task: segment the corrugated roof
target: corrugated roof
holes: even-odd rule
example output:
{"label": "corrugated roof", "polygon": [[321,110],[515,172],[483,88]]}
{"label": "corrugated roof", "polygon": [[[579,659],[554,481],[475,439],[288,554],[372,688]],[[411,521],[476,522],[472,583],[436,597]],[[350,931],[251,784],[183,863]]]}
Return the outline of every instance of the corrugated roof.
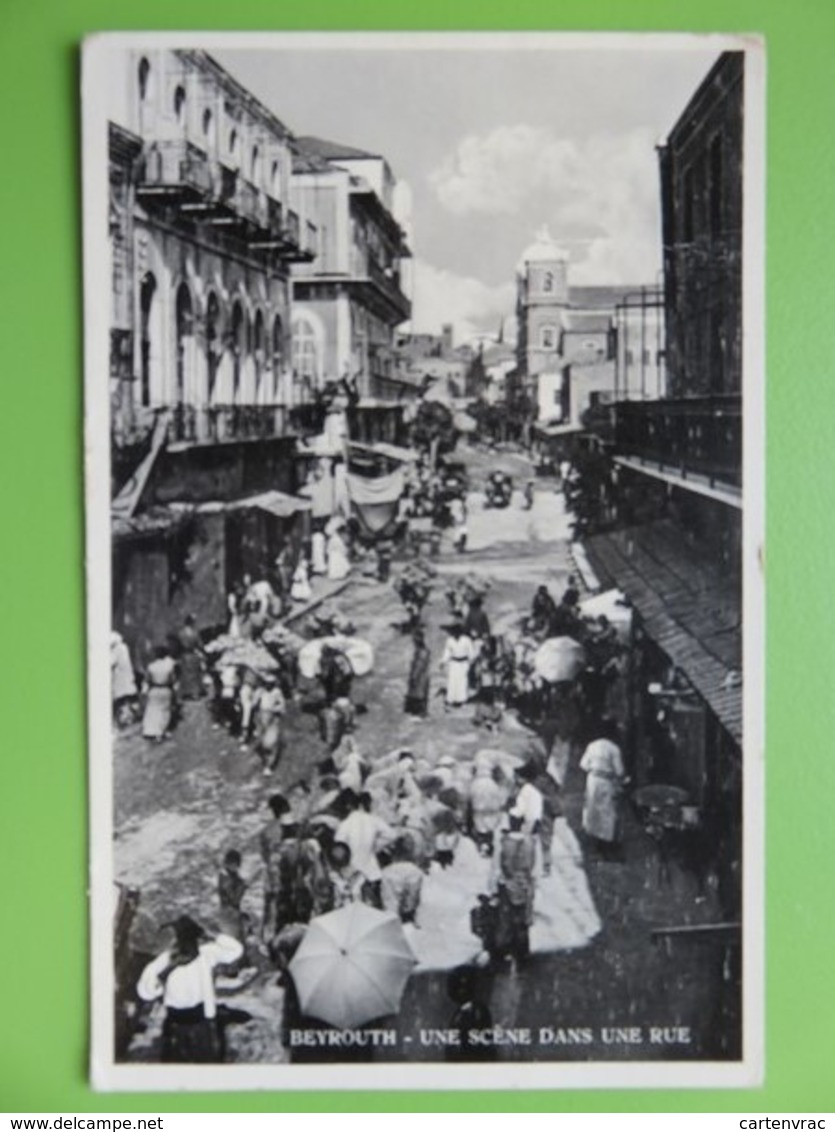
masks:
{"label": "corrugated roof", "polygon": [[569,333],[608,333],[611,327],[612,317],[607,311],[591,312],[568,311],[564,315],[563,319],[565,331]]}
{"label": "corrugated roof", "polygon": [[313,136],[303,136],[295,138],[301,148],[308,152],[316,155],[325,160],[354,159],[368,159],[373,158],[380,159],[380,155],[341,143]]}
{"label": "corrugated roof", "polygon": [[742,683],[741,600],[732,571],[724,570],[686,542],[680,530],[668,520],[590,537],[583,542],[588,556],[604,587],[615,585],[624,591],[637,609],[650,636],[686,675],[730,735],[740,744],[742,739]]}

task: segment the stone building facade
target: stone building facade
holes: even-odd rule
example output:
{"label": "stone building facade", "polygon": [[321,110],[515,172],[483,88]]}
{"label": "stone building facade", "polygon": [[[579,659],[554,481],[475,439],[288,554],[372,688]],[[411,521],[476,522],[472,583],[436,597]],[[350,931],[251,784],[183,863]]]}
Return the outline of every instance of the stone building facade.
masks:
{"label": "stone building facade", "polygon": [[659,150],[667,323],[667,363],[671,396],[738,394],[741,390],[742,344],[742,256],[743,53],[727,52],[720,56]]}

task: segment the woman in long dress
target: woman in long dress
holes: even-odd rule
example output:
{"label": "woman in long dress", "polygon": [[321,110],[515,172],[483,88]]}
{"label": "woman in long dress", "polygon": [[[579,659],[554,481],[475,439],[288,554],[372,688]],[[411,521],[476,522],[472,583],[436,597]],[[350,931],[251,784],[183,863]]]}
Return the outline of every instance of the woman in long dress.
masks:
{"label": "woman in long dress", "polygon": [[617,848],[620,837],[620,803],[626,777],[620,747],[609,738],[598,738],[588,745],[582,757],[579,768],[587,774],[582,820],[584,832],[596,841],[604,851],[612,852]]}
{"label": "woman in long dress", "polygon": [[346,577],[350,571],[350,564],[348,560],[346,544],[338,530],[333,530],[327,541],[327,577],[332,580],[340,580]]}
{"label": "woman in long dress", "polygon": [[296,569],[293,576],[291,591],[291,597],[293,601],[304,602],[311,600],[312,592],[310,585],[307,559],[302,555],[299,559]]}
{"label": "woman in long dress", "polygon": [[162,741],[171,730],[175,703],[176,679],[176,663],[165,647],[160,647],[155,650],[155,658],[148,666],[146,675],[147,695],[142,727],[143,737],[158,742]]}
{"label": "woman in long dress", "polygon": [[327,569],[326,538],[322,530],[317,530],[312,533],[311,540],[311,570],[314,575],[326,575]]}
{"label": "woman in long dress", "polygon": [[466,703],[469,697],[469,678],[470,666],[476,654],[475,648],[471,639],[460,625],[451,630],[446,644],[442,659],[447,668],[447,679],[446,702],[448,706],[459,706]]}
{"label": "woman in long dress", "polygon": [[135,709],[137,693],[137,685],[128,647],[121,635],[114,631],[111,635],[111,687],[113,715],[117,725],[123,726],[132,721],[136,721]]}

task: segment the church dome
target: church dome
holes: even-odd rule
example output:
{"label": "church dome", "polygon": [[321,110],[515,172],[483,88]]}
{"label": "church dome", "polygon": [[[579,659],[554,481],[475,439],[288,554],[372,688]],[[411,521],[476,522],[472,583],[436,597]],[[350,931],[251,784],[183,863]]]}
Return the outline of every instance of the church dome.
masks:
{"label": "church dome", "polygon": [[544,263],[557,261],[566,262],[569,257],[568,252],[557,244],[551,235],[547,226],[543,226],[536,233],[535,241],[523,252],[518,265],[518,270],[523,272],[526,266],[533,263]]}

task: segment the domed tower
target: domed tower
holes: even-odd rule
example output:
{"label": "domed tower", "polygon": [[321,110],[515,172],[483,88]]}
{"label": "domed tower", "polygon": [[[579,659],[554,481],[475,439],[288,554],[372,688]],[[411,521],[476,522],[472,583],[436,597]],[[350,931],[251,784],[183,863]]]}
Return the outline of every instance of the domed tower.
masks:
{"label": "domed tower", "polygon": [[[561,334],[565,326],[565,313],[568,308],[568,253],[555,242],[547,227],[538,230],[534,243],[523,252],[517,267],[517,371],[528,405],[537,406],[536,417],[551,416],[540,402],[561,396],[561,375],[562,365],[560,356]],[[538,376],[548,374],[547,384],[554,387],[549,396],[538,380]],[[562,410],[561,405],[553,415],[558,415]]]}

